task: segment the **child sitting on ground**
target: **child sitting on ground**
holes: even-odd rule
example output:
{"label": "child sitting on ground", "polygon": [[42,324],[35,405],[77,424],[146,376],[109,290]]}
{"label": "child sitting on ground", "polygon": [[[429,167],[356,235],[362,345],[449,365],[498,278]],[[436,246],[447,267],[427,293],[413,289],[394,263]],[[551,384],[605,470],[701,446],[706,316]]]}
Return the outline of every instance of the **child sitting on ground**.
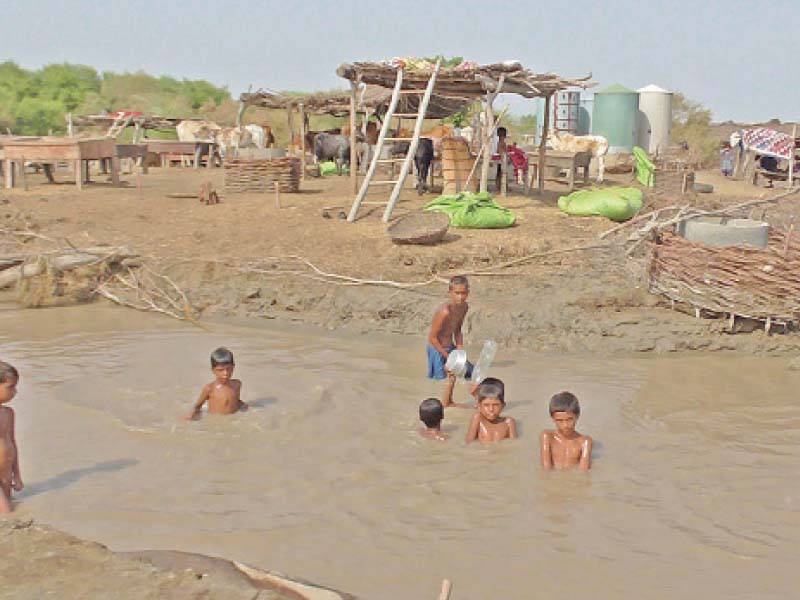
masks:
{"label": "child sitting on ground", "polygon": [[211,355],[211,369],[216,379],[204,386],[198,399],[193,407],[193,411],[186,416],[187,420],[199,418],[202,406],[208,401],[208,414],[230,414],[248,409],[248,405],[240,400],[241,386],[241,380],[231,378],[235,366],[233,354],[227,348],[221,347],[213,351]]}
{"label": "child sitting on ground", "polygon": [[419,417],[425,427],[420,428],[419,432],[421,436],[431,440],[444,441],[450,437],[441,431],[441,422],[444,416],[444,410],[441,402],[435,398],[428,398],[420,404],[419,411]]}
{"label": "child sitting on ground", "polygon": [[591,457],[593,442],[591,437],[583,435],[576,431],[575,426],[580,414],[580,407],[577,397],[569,392],[561,392],[550,398],[549,411],[557,430],[546,430],[541,433],[541,465],[546,470],[571,468],[577,466],[582,470],[588,470],[591,465]]}
{"label": "child sitting on ground", "polygon": [[494,378],[487,378],[477,387],[477,406],[478,412],[473,416],[465,440],[466,444],[478,439],[482,443],[493,442],[508,438],[517,438],[515,419],[508,417],[500,417],[501,413],[505,405],[504,396],[504,385],[501,380]]}
{"label": "child sitting on ground", "polygon": [[[428,370],[428,377],[434,379],[446,379],[445,364],[450,353],[454,350],[463,348],[463,337],[461,329],[468,307],[467,300],[469,293],[469,284],[466,276],[455,276],[450,279],[448,291],[449,301],[440,307],[434,315],[428,338],[427,348]],[[467,363],[466,378],[471,376],[472,365]]]}
{"label": "child sitting on ground", "polygon": [[19,376],[17,370],[11,365],[0,361],[0,513],[9,513],[12,509],[12,489],[18,492],[24,488],[20,473],[17,447],[15,437],[14,419],[15,415],[13,409],[2,405],[11,401],[16,395]]}

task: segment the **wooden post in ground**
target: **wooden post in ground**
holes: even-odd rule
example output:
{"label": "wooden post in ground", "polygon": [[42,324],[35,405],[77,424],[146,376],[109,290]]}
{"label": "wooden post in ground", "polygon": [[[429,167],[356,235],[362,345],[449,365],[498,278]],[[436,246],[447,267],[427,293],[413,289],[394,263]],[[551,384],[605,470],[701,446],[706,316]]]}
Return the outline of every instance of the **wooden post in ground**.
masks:
{"label": "wooden post in ground", "polygon": [[358,194],[359,190],[357,172],[356,137],[356,105],[357,83],[350,81],[351,88],[350,107],[350,176],[353,192],[354,194]]}
{"label": "wooden post in ground", "polygon": [[789,189],[793,189],[794,180],[793,171],[794,173],[795,159],[795,152],[796,154],[795,142],[797,134],[797,124],[794,124],[792,130],[792,142],[790,152],[790,156],[788,176],[788,185]]}
{"label": "wooden post in ground", "polygon": [[290,104],[287,108],[287,117],[289,133],[289,144],[290,152],[294,150],[294,141],[295,137],[294,126],[294,120],[293,116],[294,110],[294,106]]}
{"label": "wooden post in ground", "polygon": [[280,185],[278,181],[274,182],[275,196],[275,206],[278,210],[282,208],[281,204],[280,193]]}
{"label": "wooden post in ground", "polygon": [[306,123],[306,115],[303,103],[299,103],[300,123],[300,133],[301,165],[301,174],[300,176],[301,180],[305,180],[306,170],[306,134],[307,130]]}
{"label": "wooden post in ground", "polygon": [[71,111],[67,116],[67,133],[70,138],[74,137],[74,125]]}
{"label": "wooden post in ground", "polygon": [[544,190],[545,167],[546,153],[546,145],[549,132],[550,123],[549,121],[550,109],[552,98],[552,94],[548,94],[545,99],[544,118],[542,133],[542,137],[540,141],[539,151],[538,172],[538,193],[542,194]]}
{"label": "wooden post in ground", "polygon": [[28,186],[26,174],[25,169],[25,159],[26,158],[22,157],[20,163],[20,179],[22,180],[23,188],[26,192],[28,190]]}
{"label": "wooden post in ground", "polygon": [[492,159],[491,142],[494,135],[494,115],[492,105],[493,98],[491,93],[487,95],[484,108],[485,122],[485,130],[483,141],[484,153],[481,174],[479,192],[486,192],[488,189],[488,178],[491,160]]}

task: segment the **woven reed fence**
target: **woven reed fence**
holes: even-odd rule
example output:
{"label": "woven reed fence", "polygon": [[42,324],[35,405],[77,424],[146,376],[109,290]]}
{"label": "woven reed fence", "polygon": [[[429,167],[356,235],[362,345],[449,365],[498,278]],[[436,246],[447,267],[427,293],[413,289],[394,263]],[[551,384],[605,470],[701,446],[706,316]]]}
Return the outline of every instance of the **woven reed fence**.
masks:
{"label": "woven reed fence", "polygon": [[717,313],[753,318],[769,322],[796,323],[800,318],[800,234],[771,229],[767,248],[761,249],[747,245],[717,247],[691,242],[670,231],[662,231],[646,242],[648,249],[647,273],[651,291],[665,296],[673,301],[691,304],[696,310],[704,309]]}
{"label": "woven reed fence", "polygon": [[298,192],[300,187],[301,165],[300,159],[293,157],[284,157],[269,159],[227,159],[224,163],[224,188],[226,193],[268,192],[274,191],[276,181],[281,192]]}

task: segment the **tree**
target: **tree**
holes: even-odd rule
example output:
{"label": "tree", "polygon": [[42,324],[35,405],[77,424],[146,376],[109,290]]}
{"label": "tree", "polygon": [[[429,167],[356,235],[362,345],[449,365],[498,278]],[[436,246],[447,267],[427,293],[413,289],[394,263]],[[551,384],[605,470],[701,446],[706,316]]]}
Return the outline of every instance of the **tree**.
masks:
{"label": "tree", "polygon": [[687,98],[682,94],[677,92],[673,94],[672,111],[672,124],[671,139],[675,142],[686,142],[701,162],[706,163],[717,159],[718,142],[712,135],[711,126],[712,112],[700,103]]}

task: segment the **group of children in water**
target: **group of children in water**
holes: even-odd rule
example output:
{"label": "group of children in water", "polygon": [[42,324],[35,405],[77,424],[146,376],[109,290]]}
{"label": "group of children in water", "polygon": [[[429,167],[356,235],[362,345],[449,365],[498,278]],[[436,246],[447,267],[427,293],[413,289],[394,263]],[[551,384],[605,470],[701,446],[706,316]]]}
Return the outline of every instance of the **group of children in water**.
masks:
{"label": "group of children in water", "polygon": [[[419,431],[427,439],[443,441],[450,437],[440,429],[446,407],[477,408],[470,421],[465,442],[490,443],[517,437],[515,419],[501,415],[505,406],[504,385],[498,378],[487,377],[471,386],[470,392],[476,402],[472,405],[455,403],[452,397],[457,376],[446,370],[447,358],[453,350],[463,348],[462,325],[468,309],[469,284],[466,277],[456,276],[450,280],[448,292],[449,301],[438,309],[433,319],[427,345],[428,377],[448,380],[442,399],[428,398],[419,406],[419,416],[424,426]],[[578,400],[571,392],[559,392],[550,399],[549,410],[556,429],[541,432],[541,465],[545,470],[578,467],[586,471],[591,465],[592,439],[574,429],[581,412]],[[0,513],[10,513],[12,489],[18,492],[23,489],[14,430],[14,410],[5,405],[16,396],[19,373],[11,364],[0,361]],[[233,378],[234,356],[227,348],[218,348],[211,355],[211,369],[215,379],[204,386],[186,419],[198,419],[205,404],[210,414],[230,414],[247,409],[248,405],[241,400],[242,381]],[[468,362],[466,376],[470,377],[471,367]]]}
{"label": "group of children in water", "polygon": [[[468,309],[469,283],[465,276],[456,276],[450,279],[448,291],[449,300],[437,310],[434,316],[427,342],[428,376],[434,379],[449,379],[442,399],[426,398],[419,407],[419,416],[424,426],[420,430],[421,435],[429,439],[444,441],[450,437],[440,430],[446,407],[477,408],[470,422],[465,439],[467,444],[476,440],[486,443],[517,437],[516,424],[513,418],[501,416],[505,403],[503,381],[489,376],[471,386],[470,392],[476,401],[474,405],[455,403],[452,398],[456,376],[445,368],[451,351],[463,348],[462,326]],[[565,391],[555,394],[550,400],[549,411],[556,428],[542,432],[540,438],[541,465],[545,470],[577,467],[585,471],[591,467],[592,438],[581,434],[575,429],[580,413],[579,401],[574,394]],[[466,377],[471,377],[472,366],[467,362]]]}

